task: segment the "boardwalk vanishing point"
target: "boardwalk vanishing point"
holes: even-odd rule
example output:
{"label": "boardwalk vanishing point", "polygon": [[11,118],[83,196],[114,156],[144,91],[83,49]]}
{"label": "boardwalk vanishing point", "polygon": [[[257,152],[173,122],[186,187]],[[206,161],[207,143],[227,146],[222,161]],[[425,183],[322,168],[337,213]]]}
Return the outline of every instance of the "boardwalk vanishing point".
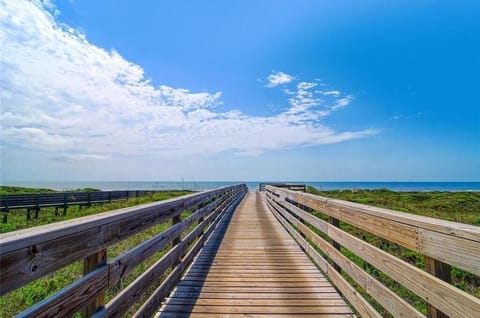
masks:
{"label": "boardwalk vanishing point", "polygon": [[255,316],[284,317],[288,315],[295,316],[309,314],[308,317],[352,317],[352,311],[336,290],[301,249],[282,226],[267,209],[260,193],[249,192],[236,210],[225,216],[212,236],[193,263],[191,267],[162,307],[157,317],[185,317],[188,313],[190,317],[236,317]]}
{"label": "boardwalk vanishing point", "polygon": [[[18,317],[68,317],[80,313],[84,317],[183,317],[381,317],[386,315],[397,317],[480,317],[480,299],[458,288],[451,283],[452,268],[480,276],[480,227],[447,221],[318,196],[303,192],[301,187],[264,186],[262,191],[248,192],[245,184],[239,184],[187,195],[176,198],[7,233],[0,235],[0,293],[4,295],[46,276],[75,262],[83,261],[83,275],[69,285],[18,314]],[[109,258],[109,248],[163,222],[165,229],[119,255]],[[396,293],[380,280],[380,274],[415,294],[424,301],[424,309],[419,309]],[[406,249],[424,259],[424,268],[409,263],[386,250],[385,246]],[[374,245],[364,239],[365,235],[376,237],[382,244]],[[144,266],[141,272],[132,278],[138,266]],[[349,230],[356,227],[356,234]]]}

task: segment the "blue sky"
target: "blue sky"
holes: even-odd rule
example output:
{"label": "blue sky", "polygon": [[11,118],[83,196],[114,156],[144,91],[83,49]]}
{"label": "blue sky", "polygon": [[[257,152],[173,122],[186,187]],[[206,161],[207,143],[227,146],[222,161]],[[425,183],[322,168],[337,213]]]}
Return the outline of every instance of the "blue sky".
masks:
{"label": "blue sky", "polygon": [[480,18],[480,4],[475,1],[208,1],[10,1],[0,0],[0,40],[2,45],[1,108],[1,180],[194,180],[419,181],[480,181]]}

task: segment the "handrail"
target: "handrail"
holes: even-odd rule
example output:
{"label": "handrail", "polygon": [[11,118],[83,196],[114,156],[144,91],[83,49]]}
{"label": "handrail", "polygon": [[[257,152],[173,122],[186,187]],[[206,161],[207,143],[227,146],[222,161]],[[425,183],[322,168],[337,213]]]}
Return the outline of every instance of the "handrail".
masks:
{"label": "handrail", "polygon": [[[297,241],[310,255],[331,279],[362,316],[378,316],[377,312],[365,300],[339,273],[343,271],[388,311],[395,316],[422,317],[423,315],[340,252],[342,246],[427,301],[430,312],[444,313],[452,317],[477,317],[480,312],[480,299],[473,296],[449,284],[450,265],[454,266],[476,275],[480,275],[480,227],[441,220],[339,200],[267,186],[266,191],[267,203],[272,211]],[[424,255],[427,266],[426,272],[340,229],[340,221],[350,224],[360,229]],[[331,218],[329,223],[311,213],[313,209]],[[329,237],[329,241],[325,239],[310,228],[312,227]],[[314,248],[318,248],[333,262],[331,264]]]}
{"label": "handrail", "polygon": [[[112,316],[126,311],[148,288],[152,282],[152,275],[160,275],[171,267],[186,266],[186,261],[190,261],[193,256],[187,259],[184,255],[200,248],[199,242],[203,241],[224,212],[232,210],[248,189],[242,184],[183,196],[178,198],[123,209],[13,232],[0,235],[1,295],[5,294],[24,285],[76,261],[84,259],[84,276],[60,291],[18,315],[24,317],[63,316],[71,315],[84,307],[86,315],[91,315],[101,308],[104,316]],[[109,303],[104,306],[104,297],[106,289],[122,279],[138,265],[172,242],[173,248]],[[116,243],[157,224],[167,221],[172,218],[172,226],[166,230],[110,261],[106,261],[108,247]],[[181,240],[181,234],[197,222],[199,224]],[[188,218],[181,220],[181,213],[190,210],[194,211]]]}

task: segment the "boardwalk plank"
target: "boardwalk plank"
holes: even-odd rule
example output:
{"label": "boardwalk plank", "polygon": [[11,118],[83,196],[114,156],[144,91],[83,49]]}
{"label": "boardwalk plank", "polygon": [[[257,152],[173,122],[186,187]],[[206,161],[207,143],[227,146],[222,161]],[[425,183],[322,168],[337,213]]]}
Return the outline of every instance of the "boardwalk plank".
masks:
{"label": "boardwalk plank", "polygon": [[352,311],[331,284],[315,266],[272,214],[266,210],[259,193],[249,193],[232,215],[225,217],[207,242],[192,266],[158,312],[157,317],[253,317],[354,317]]}

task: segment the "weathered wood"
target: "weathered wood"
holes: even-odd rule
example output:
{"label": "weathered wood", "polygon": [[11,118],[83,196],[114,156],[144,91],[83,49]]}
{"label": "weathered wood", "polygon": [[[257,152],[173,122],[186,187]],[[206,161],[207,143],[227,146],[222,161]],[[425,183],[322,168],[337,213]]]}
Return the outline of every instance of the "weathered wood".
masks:
{"label": "weathered wood", "polygon": [[[427,256],[425,258],[425,270],[435,276],[448,283],[451,283],[451,266],[434,259]],[[448,316],[427,302],[427,316],[430,318],[448,318]]]}
{"label": "weathered wood", "polygon": [[158,279],[165,270],[176,263],[183,250],[183,244],[178,244],[173,248],[157,262],[146,270],[143,274],[136,279],[116,296],[106,305],[102,315],[108,317],[118,317],[124,314],[139,298],[150,286],[154,282]]}
{"label": "weathered wood", "polygon": [[[252,314],[228,313],[192,313],[187,316],[190,318],[226,318],[224,317],[233,318],[243,318],[255,316],[253,317],[258,318],[294,318],[298,317],[307,318],[339,318],[338,314],[301,314],[301,316],[298,314],[291,314],[287,313],[277,314],[273,313],[263,314],[258,314],[250,315]],[[185,313],[167,312],[161,314],[161,318],[185,318]],[[342,314],[340,317],[345,318],[356,318],[356,315],[352,314]]]}
{"label": "weathered wood", "polygon": [[448,264],[480,276],[480,242],[470,240],[448,235],[443,233],[439,233],[428,229],[419,229],[418,232],[420,253]]}
{"label": "weathered wood", "polygon": [[281,216],[281,208],[278,206],[270,205],[272,212],[303,249],[315,262],[324,273],[331,279],[335,286],[350,303],[361,316],[362,317],[373,317],[380,318],[381,316],[349,283],[339,274],[337,270],[326,261],[303,237]]}
{"label": "weathered wood", "polygon": [[225,201],[216,200],[198,210],[184,220],[174,225],[168,229],[160,233],[125,253],[115,258],[109,265],[109,286],[111,287],[124,277],[130,273],[135,267],[143,262],[175,239],[192,224],[196,221],[204,217],[208,213],[214,210],[219,205]]}
{"label": "weathered wood", "polygon": [[296,315],[303,316],[303,314],[315,314],[319,315],[324,314],[349,315],[352,312],[345,306],[307,306],[293,305],[289,306],[285,305],[279,306],[240,306],[242,309],[228,305],[198,305],[194,304],[191,306],[169,304],[164,312],[171,312],[187,314],[191,313],[214,314],[221,313],[228,317],[232,313],[239,313],[239,311],[246,316],[260,314],[283,314],[287,313],[291,315]]}
{"label": "weathered wood", "polygon": [[106,290],[108,277],[108,270],[106,266],[101,266],[50,297],[36,304],[23,312],[19,313],[16,317],[30,317],[34,318],[45,317],[67,317],[71,316],[90,303]]}
{"label": "weathered wood", "polygon": [[[93,271],[94,271],[101,266],[105,266],[107,259],[107,251],[108,250],[104,249],[91,255],[84,259],[83,272],[84,276]],[[105,295],[106,297],[105,290],[96,296],[82,311],[83,317],[89,317],[99,309],[105,305]]]}
{"label": "weathered wood", "polygon": [[[224,209],[224,205],[228,205],[229,200],[225,200],[220,206],[192,230],[184,239],[180,241],[164,256],[147,270],[106,305],[104,310],[99,313],[101,316],[112,317],[120,316],[128,310],[151,285],[166,269],[173,265],[180,264],[184,264],[181,266],[186,266],[183,261],[178,262],[188,248],[203,231],[203,229],[207,226],[214,216],[218,215]],[[193,256],[187,256],[184,260],[191,260],[198,250],[194,248],[190,250],[189,255],[193,254]],[[176,226],[186,226],[180,222]],[[199,239],[196,244],[200,244],[203,239]]]}
{"label": "weathered wood", "polygon": [[325,292],[310,293],[298,292],[259,292],[255,293],[247,292],[241,292],[239,291],[234,293],[230,292],[214,291],[210,292],[204,291],[175,291],[175,297],[190,299],[191,298],[199,300],[206,299],[217,299],[234,300],[238,299],[241,300],[245,299],[250,300],[254,300],[259,299],[268,301],[295,300],[307,300],[311,299],[318,300],[320,296],[323,302],[333,300],[342,299],[340,295],[336,292],[334,288],[330,287],[328,290],[324,287]]}
{"label": "weathered wood", "polygon": [[181,234],[183,229],[182,224],[179,223],[138,246],[124,254],[117,257],[109,264],[109,287],[114,286],[119,281],[130,273],[133,269],[167,245],[176,237]]}
{"label": "weathered wood", "polygon": [[282,199],[286,198],[323,213],[329,216],[334,217],[383,238],[443,262],[480,276],[480,227],[447,221],[369,206],[351,202],[333,199],[266,186],[267,191]]}
{"label": "weathered wood", "polygon": [[[209,222],[209,218],[214,218],[215,213],[210,214],[209,217],[201,222],[196,228],[203,232],[200,238],[193,247],[162,283],[152,294],[134,315],[134,317],[151,317],[164,299],[178,282],[183,273],[193,260],[193,258],[198,252],[203,245],[205,241],[218,223],[222,216],[222,212],[224,211],[228,213],[229,211],[222,209],[221,205],[220,208],[215,219],[212,223],[207,231],[204,231],[205,226],[202,225]],[[241,199],[242,195],[236,195],[230,206],[229,210],[235,209],[236,203]],[[195,234],[190,233],[191,238],[195,236]]]}
{"label": "weathered wood", "polygon": [[409,224],[413,226],[431,230],[442,233],[475,241],[480,241],[480,233],[478,227],[472,225],[454,222],[423,216],[371,206],[342,200],[329,198],[311,194],[296,192],[268,187],[266,188],[278,195],[282,194],[285,197],[303,204],[302,201],[307,201],[318,202],[347,209],[352,209],[360,213],[364,213],[369,214],[373,217],[380,217],[400,223]]}
{"label": "weathered wood", "polygon": [[[237,313],[246,316],[256,316],[264,313],[273,314],[280,313],[286,317],[301,314],[313,313],[327,316],[334,313],[338,316],[351,316],[352,311],[329,283],[270,213],[265,208],[259,195],[249,194],[232,216],[226,213],[192,266],[162,307],[160,316],[172,314],[183,316],[191,316],[204,313],[227,316]],[[150,317],[154,312],[150,312],[142,317]],[[210,227],[205,234],[214,229]],[[287,268],[290,272],[282,274]],[[311,272],[304,272],[306,267]]]}
{"label": "weathered wood", "polygon": [[[172,225],[173,225],[177,224],[181,222],[181,214],[178,214],[173,217],[172,218]],[[175,245],[179,243],[180,241],[180,234],[172,240],[172,245]]]}
{"label": "weathered wood", "polygon": [[[331,217],[329,217],[329,223],[338,228],[340,228],[340,222],[337,218]],[[337,250],[340,251],[341,249],[341,245],[337,242],[333,240],[332,243],[333,247]],[[334,261],[333,267],[339,272],[341,273],[341,267]]]}
{"label": "weathered wood", "polygon": [[[85,217],[26,230],[21,230],[0,235],[0,261],[2,272],[0,280],[2,295],[25,284],[71,263],[84,258],[149,227],[165,221],[174,216],[180,214],[183,210],[197,205],[199,201],[210,199],[225,192],[228,187],[203,193],[188,195],[182,197],[120,210]],[[236,185],[235,190],[241,189]]]}
{"label": "weathered wood", "polygon": [[427,273],[408,263],[394,257],[390,254],[344,232],[336,230],[333,227],[328,229],[329,236],[336,239],[344,246],[351,251],[356,254],[375,267],[414,292],[421,297],[428,300],[432,305],[453,317],[477,317],[480,312],[480,300]]}
{"label": "weathered wood", "polygon": [[[160,211],[164,212],[177,208],[184,208],[188,209],[200,202],[206,201],[226,191],[230,187],[224,187],[213,190],[199,193],[191,194],[158,202],[150,203],[89,216],[79,218],[23,230],[6,233],[0,235],[1,243],[1,251],[2,255],[12,251],[31,246],[32,245],[82,231],[95,227],[116,222],[131,217],[135,217],[144,213],[152,213]],[[233,186],[237,188],[241,186]]]}
{"label": "weathered wood", "polygon": [[25,248],[1,255],[0,259],[1,277],[0,283],[2,287],[1,292],[2,295],[69,264],[75,261],[80,260],[100,250],[102,246],[101,239],[98,234],[98,228],[93,228],[63,237],[37,244],[33,244],[29,247]]}
{"label": "weathered wood", "polygon": [[387,310],[395,317],[426,317],[392,291],[370,275],[322,238],[311,230],[297,219],[290,215],[286,212],[281,210],[281,206],[273,200],[272,204],[277,206],[280,213],[285,218],[300,231],[306,235],[309,239],[337,264],[368,293],[382,305]]}
{"label": "weathered wood", "polygon": [[217,293],[239,293],[260,295],[269,294],[279,294],[283,295],[288,294],[300,294],[302,295],[313,294],[320,298],[322,298],[324,294],[328,294],[335,293],[340,297],[337,290],[333,286],[315,287],[285,287],[281,286],[271,287],[251,287],[246,284],[242,286],[228,287],[215,287],[207,286],[203,287],[197,286],[180,286],[175,289],[175,293],[180,292],[180,293],[189,292],[189,293],[194,292]]}
{"label": "weathered wood", "polygon": [[461,316],[464,317],[476,317],[480,311],[480,300],[454,287],[406,262],[403,261],[380,249],[373,246],[331,225],[324,221],[328,226],[327,235],[338,242],[351,251],[389,276],[414,292],[421,297],[428,300],[433,306],[453,317]]}

